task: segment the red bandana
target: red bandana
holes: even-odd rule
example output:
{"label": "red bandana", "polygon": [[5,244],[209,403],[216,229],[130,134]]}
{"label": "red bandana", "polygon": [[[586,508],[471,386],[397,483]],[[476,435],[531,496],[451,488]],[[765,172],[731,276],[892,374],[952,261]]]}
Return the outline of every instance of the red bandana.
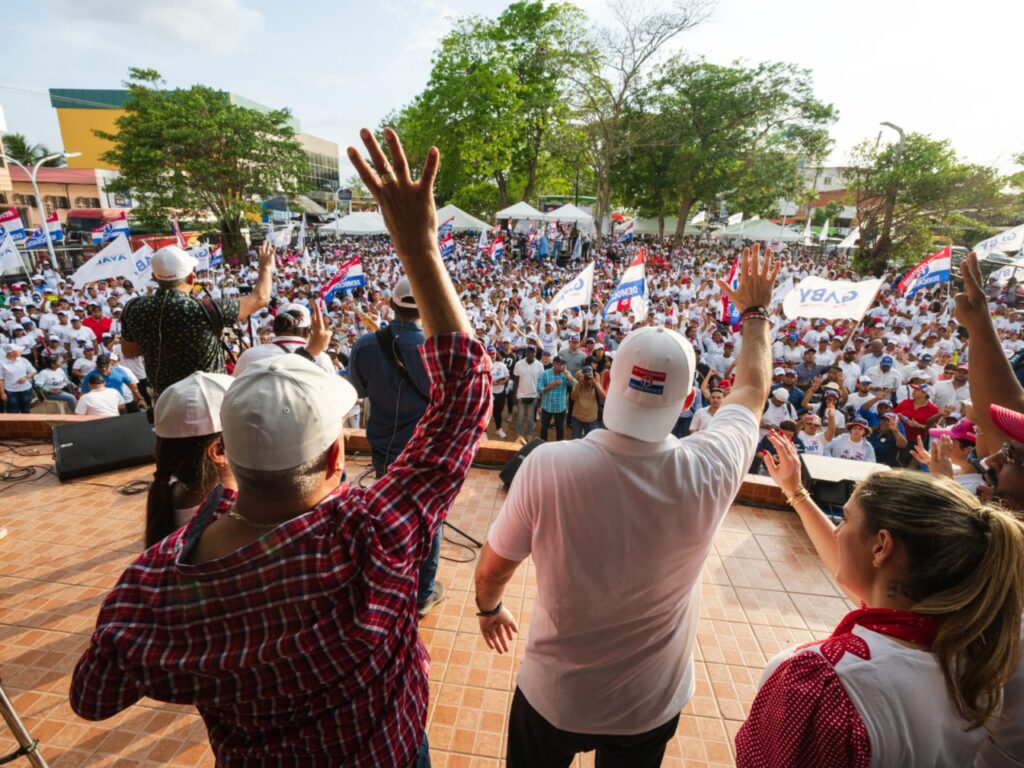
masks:
{"label": "red bandana", "polygon": [[[884,635],[925,647],[930,649],[941,624],[941,619],[905,610],[874,608],[860,608],[847,614],[834,631],[828,640],[821,643],[821,653],[834,667],[846,652],[866,660],[870,658],[870,652],[866,642],[861,638],[853,633],[853,626],[859,625]],[[801,647],[813,645],[821,641],[816,641]]]}

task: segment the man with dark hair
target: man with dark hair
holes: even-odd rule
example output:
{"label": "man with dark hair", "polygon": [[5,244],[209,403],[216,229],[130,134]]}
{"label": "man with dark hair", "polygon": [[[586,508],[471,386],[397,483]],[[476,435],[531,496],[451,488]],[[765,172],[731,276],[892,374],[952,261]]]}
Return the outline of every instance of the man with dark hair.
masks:
{"label": "man with dark hair", "polygon": [[[374,333],[363,334],[352,347],[347,377],[360,398],[369,398],[370,405],[366,436],[371,448],[372,463],[377,477],[381,479],[412,437],[430,402],[430,382],[423,362],[422,351],[425,338],[419,323],[419,309],[408,277],[402,277],[395,286],[390,301],[394,319],[387,327]],[[440,557],[441,530],[438,526],[429,555],[420,569],[419,578],[418,608],[421,619],[443,598],[444,586],[435,579]]]}
{"label": "man with dark hair", "polygon": [[[239,356],[233,371],[234,376],[239,376],[254,362],[283,354],[288,354],[307,346],[311,328],[311,313],[305,305],[290,303],[279,307],[273,321],[273,336],[269,341],[247,349]],[[336,370],[330,357],[324,352],[320,352],[314,358],[316,363],[327,372],[332,373]]]}
{"label": "man with dark hair", "polygon": [[96,369],[86,377],[80,389],[83,394],[89,392],[92,387],[91,383],[97,375],[101,378],[104,386],[116,392],[123,397],[122,387],[127,386],[134,397],[130,407],[125,403],[126,412],[137,412],[142,401],[141,393],[130,375],[122,369],[112,367],[112,359],[107,355],[101,355],[96,358]]}
{"label": "man with dark hair", "polygon": [[152,260],[153,277],[159,287],[154,295],[140,297],[128,303],[123,313],[122,350],[127,358],[145,357],[146,378],[154,389],[154,399],[168,386],[198,371],[225,373],[225,361],[221,338],[223,328],[231,326],[269,303],[273,269],[274,247],[266,240],[259,250],[259,274],[252,292],[238,299],[197,299],[192,296],[197,260],[178,246],[168,246],[156,251]]}

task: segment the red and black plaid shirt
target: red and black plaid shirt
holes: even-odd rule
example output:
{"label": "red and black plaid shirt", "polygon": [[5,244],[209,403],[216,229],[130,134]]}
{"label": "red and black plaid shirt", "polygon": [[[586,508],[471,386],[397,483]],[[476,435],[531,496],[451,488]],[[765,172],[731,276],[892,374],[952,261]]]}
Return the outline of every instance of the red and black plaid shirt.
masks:
{"label": "red and black plaid shirt", "polygon": [[[204,719],[219,766],[411,766],[423,737],[427,704],[429,658],[417,632],[416,603],[418,568],[429,552],[431,540],[463,483],[491,412],[490,362],[480,343],[461,333],[428,339],[423,353],[432,384],[431,403],[409,444],[384,477],[367,489],[342,486],[309,512],[283,524],[259,540],[217,560],[196,565],[184,564],[186,549],[212,517],[199,513],[190,524],[146,551],[130,566],[103,604],[90,646],[75,669],[70,695],[74,711],[88,720],[108,718],[144,697],[195,705]],[[235,501],[232,494],[222,500],[214,516],[225,513]]]}

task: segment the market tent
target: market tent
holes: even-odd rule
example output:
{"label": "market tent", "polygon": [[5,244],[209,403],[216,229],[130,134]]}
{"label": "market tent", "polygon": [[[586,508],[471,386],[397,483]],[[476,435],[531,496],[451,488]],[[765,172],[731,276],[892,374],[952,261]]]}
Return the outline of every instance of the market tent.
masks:
{"label": "market tent", "polygon": [[454,216],[453,229],[458,232],[471,231],[479,232],[491,229],[490,225],[458,208],[457,206],[449,204],[437,210],[436,214],[438,226],[449,218]]}
{"label": "market tent", "polygon": [[318,232],[342,235],[371,235],[388,234],[382,215],[376,212],[355,212],[328,224],[318,227]]}
{"label": "market tent", "polygon": [[544,215],[545,221],[568,222],[593,225],[594,219],[592,215],[572,204],[566,204],[556,209],[555,209]]}
{"label": "market tent", "polygon": [[511,206],[500,211],[495,214],[495,219],[500,220],[504,219],[521,220],[544,220],[545,216],[542,212],[531,206],[525,202],[519,202]]}
{"label": "market tent", "polygon": [[726,227],[715,232],[712,236],[718,239],[733,239],[738,238],[747,240],[766,241],[794,242],[803,238],[803,232],[792,228],[761,219],[751,219],[732,226]]}
{"label": "market tent", "polygon": [[[634,221],[634,234],[658,235],[659,229],[657,217],[647,218],[642,218],[638,217],[632,220]],[[664,219],[664,237],[673,237],[678,221],[678,217],[672,216],[666,216]],[[702,231],[701,225],[690,223],[686,225],[684,234],[689,235],[697,234]]]}

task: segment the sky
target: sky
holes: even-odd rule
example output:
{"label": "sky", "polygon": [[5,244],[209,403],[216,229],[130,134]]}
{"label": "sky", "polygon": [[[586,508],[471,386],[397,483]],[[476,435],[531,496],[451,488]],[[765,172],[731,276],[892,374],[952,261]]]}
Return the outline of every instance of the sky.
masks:
{"label": "sky", "polygon": [[[131,66],[157,69],[172,87],[202,83],[273,107],[290,107],[305,131],[340,143],[343,180],[352,172],[343,153],[363,126],[375,127],[387,113],[410,101],[427,83],[433,50],[456,18],[470,14],[496,16],[508,3],[504,0],[395,0],[286,3],[251,0],[38,0],[6,9],[4,68],[0,69],[0,101],[9,131],[25,133],[31,142],[61,149],[60,133],[47,88],[119,88]],[[719,0],[709,20],[675,39],[671,49],[717,63],[787,61],[812,70],[816,95],[839,109],[830,164],[844,164],[853,146],[863,139],[895,140],[895,132],[879,127],[882,121],[951,141],[962,159],[1011,170],[1013,155],[1024,152],[1024,98],[1021,94],[1020,30],[1024,28],[1024,3],[1001,0],[862,0],[858,2]],[[606,0],[576,0],[597,24],[612,22]],[[655,7],[660,0],[640,0]]]}

